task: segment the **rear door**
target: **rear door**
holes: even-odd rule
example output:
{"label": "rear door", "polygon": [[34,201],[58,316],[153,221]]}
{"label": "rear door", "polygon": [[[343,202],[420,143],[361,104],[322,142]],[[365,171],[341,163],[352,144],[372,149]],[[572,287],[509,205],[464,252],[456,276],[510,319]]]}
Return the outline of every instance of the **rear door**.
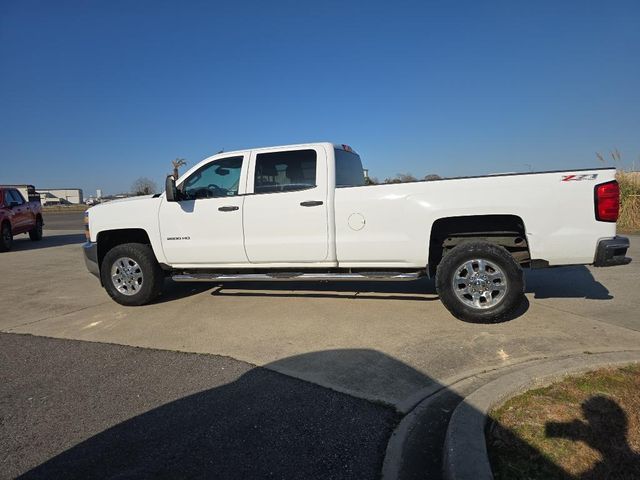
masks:
{"label": "rear door", "polygon": [[329,250],[327,197],[328,193],[327,180],[327,162],[326,153],[322,147],[307,147],[268,151],[252,152],[249,171],[247,193],[245,197],[243,222],[244,228],[244,243],[247,256],[251,263],[296,263],[321,262],[327,259]]}

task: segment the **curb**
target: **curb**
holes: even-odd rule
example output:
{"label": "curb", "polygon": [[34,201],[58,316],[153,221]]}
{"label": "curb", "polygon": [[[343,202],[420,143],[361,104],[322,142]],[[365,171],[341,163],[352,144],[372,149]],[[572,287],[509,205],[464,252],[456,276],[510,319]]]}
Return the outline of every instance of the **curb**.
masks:
{"label": "curb", "polygon": [[[424,477],[425,473],[441,477],[442,471],[443,450],[447,427],[454,410],[466,397],[486,384],[498,378],[529,367],[552,361],[562,360],[587,353],[583,349],[558,352],[557,356],[531,356],[519,358],[506,365],[472,369],[447,378],[416,392],[394,407],[403,417],[388,440],[381,473],[381,480],[411,480]],[[614,353],[610,350],[588,352],[593,354]],[[438,451],[437,455],[426,456],[425,451]]]}
{"label": "curb", "polygon": [[640,362],[640,351],[625,351],[619,352],[581,355],[540,363],[503,376],[482,386],[464,399],[454,411],[448,426],[444,446],[443,475],[446,480],[472,479],[477,480],[492,480],[493,476],[487,453],[485,438],[485,428],[488,412],[495,406],[520,393],[530,389],[547,385],[566,376],[600,368]]}

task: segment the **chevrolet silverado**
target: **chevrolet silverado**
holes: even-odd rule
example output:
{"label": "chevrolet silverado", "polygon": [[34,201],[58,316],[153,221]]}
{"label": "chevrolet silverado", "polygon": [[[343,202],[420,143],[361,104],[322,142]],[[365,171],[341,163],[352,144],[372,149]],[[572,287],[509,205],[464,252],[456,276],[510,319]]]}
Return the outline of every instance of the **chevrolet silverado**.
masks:
{"label": "chevrolet silverado", "polygon": [[152,302],[162,291],[165,276],[179,282],[225,282],[247,280],[292,281],[409,281],[425,276],[433,277],[441,301],[454,316],[467,321],[496,321],[512,313],[524,299],[523,269],[582,264],[608,266],[627,264],[628,239],[615,234],[620,199],[614,168],[503,174],[366,186],[360,156],[347,145],[317,143],[219,153],[200,162],[178,179],[168,176],[164,193],[111,202],[90,208],[86,215],[85,259],[88,269],[98,277],[109,295],[118,303],[133,306]]}

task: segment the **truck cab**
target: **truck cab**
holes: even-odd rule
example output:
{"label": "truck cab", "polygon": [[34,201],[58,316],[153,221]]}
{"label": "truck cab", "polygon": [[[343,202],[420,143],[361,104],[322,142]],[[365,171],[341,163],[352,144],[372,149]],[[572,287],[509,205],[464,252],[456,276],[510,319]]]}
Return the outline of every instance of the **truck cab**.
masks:
{"label": "truck cab", "polygon": [[[160,206],[159,217],[161,240],[166,260],[170,264],[185,267],[203,265],[270,265],[313,264],[326,267],[337,266],[333,237],[329,228],[331,207],[333,203],[334,177],[327,159],[334,146],[324,145],[236,152],[218,156],[188,172],[178,182],[176,188],[177,195],[174,202],[163,201]],[[351,154],[358,165],[360,185],[365,182],[358,156]]]}

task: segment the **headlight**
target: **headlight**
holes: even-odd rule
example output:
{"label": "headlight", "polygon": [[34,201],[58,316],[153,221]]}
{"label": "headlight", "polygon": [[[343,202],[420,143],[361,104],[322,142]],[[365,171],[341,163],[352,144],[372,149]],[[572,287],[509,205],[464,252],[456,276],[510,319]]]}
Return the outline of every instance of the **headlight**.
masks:
{"label": "headlight", "polygon": [[83,220],[84,226],[85,236],[87,241],[90,241],[91,238],[89,226],[89,212],[87,209],[84,214],[84,222]]}

